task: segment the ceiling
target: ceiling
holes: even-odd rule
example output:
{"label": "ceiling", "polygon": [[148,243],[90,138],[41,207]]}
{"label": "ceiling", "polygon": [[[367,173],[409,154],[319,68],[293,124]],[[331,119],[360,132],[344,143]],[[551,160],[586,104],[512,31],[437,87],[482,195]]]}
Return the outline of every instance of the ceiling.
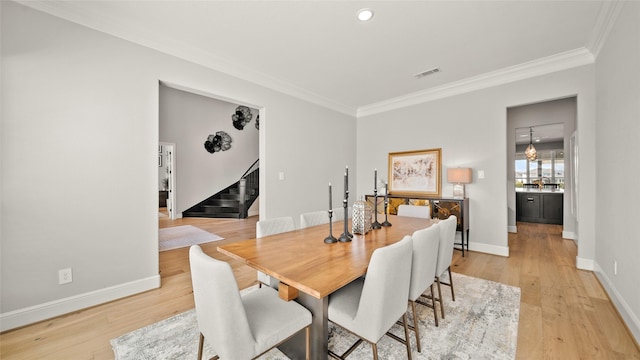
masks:
{"label": "ceiling", "polygon": [[[608,1],[270,1],[32,1],[20,0],[23,4],[84,25],[348,114],[360,116],[423,101],[593,62],[607,28]],[[364,7],[374,9],[375,15],[368,23],[358,22],[355,12]],[[413,75],[437,67],[439,72],[418,79]]]}
{"label": "ceiling", "polygon": [[564,124],[560,123],[558,124],[551,124],[520,128],[516,128],[515,133],[516,131],[515,140],[516,144],[528,144],[530,140],[530,135],[529,131],[531,128],[532,132],[531,137],[534,143],[560,142],[564,141]]}

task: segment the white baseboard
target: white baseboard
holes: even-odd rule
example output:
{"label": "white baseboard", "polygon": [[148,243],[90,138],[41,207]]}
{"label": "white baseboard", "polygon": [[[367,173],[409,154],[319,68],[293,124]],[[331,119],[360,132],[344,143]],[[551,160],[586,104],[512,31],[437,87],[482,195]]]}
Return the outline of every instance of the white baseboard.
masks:
{"label": "white baseboard", "polygon": [[469,245],[469,250],[481,252],[500,256],[509,257],[509,249],[507,245],[507,247],[491,245],[480,243],[471,242]]}
{"label": "white baseboard", "polygon": [[517,233],[517,226],[508,226],[508,232],[513,233]]}
{"label": "white baseboard", "polygon": [[577,269],[594,271],[594,261],[591,259],[586,259],[578,257],[576,257],[576,265]]}
{"label": "white baseboard", "polygon": [[576,240],[576,237],[574,232],[564,231],[563,229],[562,234],[562,238]]}
{"label": "white baseboard", "polygon": [[27,325],[86,308],[118,299],[160,287],[161,281],[159,275],[150,277],[94,291],[65,298],[37,305],[0,314],[0,331],[4,331]]}
{"label": "white baseboard", "polygon": [[635,314],[631,308],[617,290],[606,274],[599,265],[600,264],[595,263],[596,270],[594,272],[596,276],[609,296],[620,315],[632,334],[636,342],[640,344],[640,321],[637,314]]}

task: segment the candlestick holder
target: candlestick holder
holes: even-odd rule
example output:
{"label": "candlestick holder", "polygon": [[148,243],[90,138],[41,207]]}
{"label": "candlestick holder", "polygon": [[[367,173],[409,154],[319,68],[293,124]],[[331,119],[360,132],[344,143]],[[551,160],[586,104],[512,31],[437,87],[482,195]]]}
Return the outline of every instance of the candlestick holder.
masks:
{"label": "candlestick holder", "polygon": [[329,209],[331,210],[328,210],[329,222],[329,229],[330,231],[329,236],[324,239],[324,242],[328,244],[331,243],[335,243],[339,240],[335,238],[332,233],[332,220],[333,210]]}
{"label": "candlestick holder", "polygon": [[345,192],[345,199],[343,200],[344,216],[344,233],[351,239],[353,238],[353,234],[348,231],[348,217],[349,219],[348,213],[349,215],[348,208],[348,204],[349,192],[347,189]]}
{"label": "candlestick holder", "polygon": [[344,226],[344,230],[342,234],[340,236],[338,240],[341,242],[350,242],[353,236],[353,235],[348,232],[348,225],[347,227],[348,219],[348,213],[347,204],[348,202],[346,198],[343,200],[344,216],[343,222]]}
{"label": "candlestick holder", "polygon": [[388,199],[385,195],[384,202],[384,207],[385,219],[381,226],[389,227],[393,225],[388,221],[388,210],[387,212],[388,206]]}
{"label": "candlestick holder", "polygon": [[[349,218],[349,209],[348,204],[349,192],[348,190],[344,193],[346,194],[345,199],[346,200],[343,205],[344,205],[344,214],[345,224],[346,224]],[[347,234],[350,238],[353,238],[354,235],[347,230],[346,232]]]}
{"label": "candlestick holder", "polygon": [[378,215],[377,206],[378,205],[377,198],[378,197],[377,193],[377,189],[378,188],[374,189],[374,221],[372,224],[372,229],[380,229],[382,225],[378,222],[377,215]]}

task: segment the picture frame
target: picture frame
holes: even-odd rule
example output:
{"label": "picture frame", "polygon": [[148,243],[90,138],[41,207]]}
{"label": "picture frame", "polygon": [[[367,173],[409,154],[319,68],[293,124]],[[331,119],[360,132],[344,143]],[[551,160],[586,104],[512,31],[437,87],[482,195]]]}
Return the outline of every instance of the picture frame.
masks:
{"label": "picture frame", "polygon": [[396,152],[389,153],[388,164],[388,188],[389,194],[429,197],[439,197],[441,193],[441,179],[442,173],[441,148],[412,151]]}

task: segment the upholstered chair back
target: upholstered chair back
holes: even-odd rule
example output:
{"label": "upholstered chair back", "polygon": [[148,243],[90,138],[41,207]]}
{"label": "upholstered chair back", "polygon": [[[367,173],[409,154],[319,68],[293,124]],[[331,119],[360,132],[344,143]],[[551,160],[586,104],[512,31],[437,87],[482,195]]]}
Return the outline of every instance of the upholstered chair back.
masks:
{"label": "upholstered chair back", "polygon": [[438,251],[440,240],[440,224],[434,224],[427,228],[420,230],[414,232],[412,236],[413,242],[413,252],[411,276],[409,295],[408,299],[414,301],[419,298],[434,281],[436,275],[436,269],[438,258]]}
{"label": "upholstered chair back", "polygon": [[284,216],[286,217],[281,217],[261,220],[256,223],[256,237],[259,238],[280,233],[291,231],[295,230],[295,224],[293,218],[289,216]]}
{"label": "upholstered chair back", "polygon": [[457,223],[457,219],[455,215],[450,215],[448,218],[439,222],[440,234],[440,241],[438,261],[436,273],[440,275],[449,268],[452,261],[454,246]]}

